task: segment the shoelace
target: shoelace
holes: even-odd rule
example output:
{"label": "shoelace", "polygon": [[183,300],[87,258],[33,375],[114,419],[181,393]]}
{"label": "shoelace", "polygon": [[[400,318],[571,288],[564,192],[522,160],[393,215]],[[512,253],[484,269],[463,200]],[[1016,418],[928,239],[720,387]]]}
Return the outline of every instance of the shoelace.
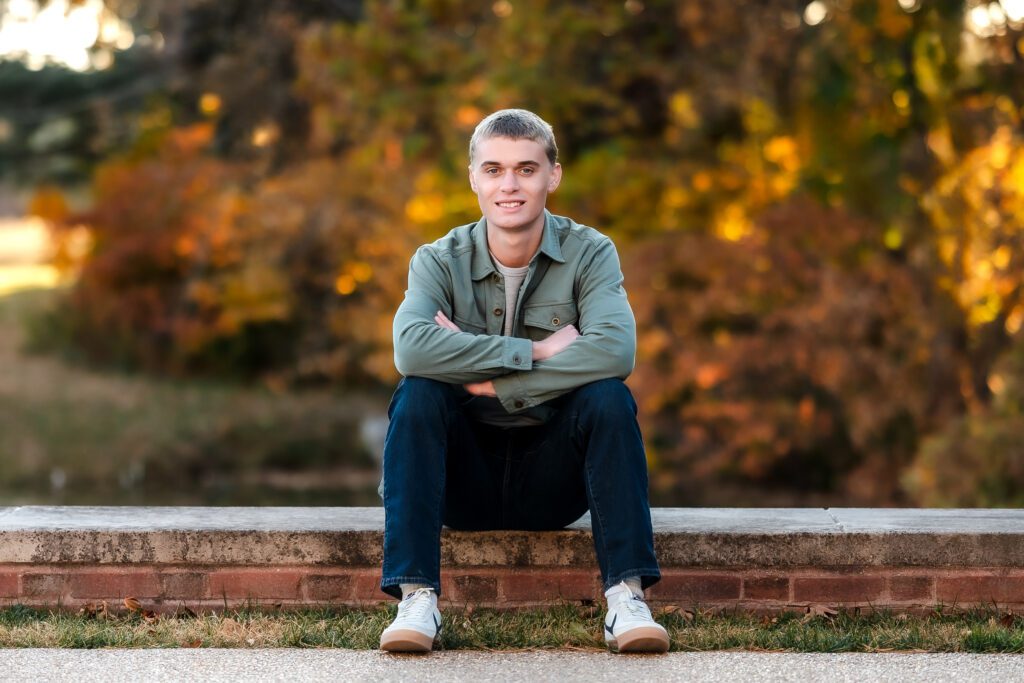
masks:
{"label": "shoelace", "polygon": [[404,601],[407,605],[403,615],[407,618],[421,620],[425,620],[432,607],[431,590],[422,588],[416,590],[413,594]]}
{"label": "shoelace", "polygon": [[643,599],[632,594],[628,600],[624,601],[624,606],[631,616],[635,617],[640,616],[648,618],[651,618],[651,614],[649,608]]}

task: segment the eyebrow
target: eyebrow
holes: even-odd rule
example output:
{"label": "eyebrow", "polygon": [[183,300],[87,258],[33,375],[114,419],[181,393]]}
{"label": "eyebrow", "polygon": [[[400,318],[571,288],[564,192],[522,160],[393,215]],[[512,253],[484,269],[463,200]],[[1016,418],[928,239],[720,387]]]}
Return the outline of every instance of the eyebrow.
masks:
{"label": "eyebrow", "polygon": [[[515,164],[516,167],[531,166],[538,167],[541,165],[537,162],[532,160],[527,160],[525,161],[521,161]],[[487,166],[502,166],[501,162],[495,161],[484,161],[480,163],[480,167]]]}

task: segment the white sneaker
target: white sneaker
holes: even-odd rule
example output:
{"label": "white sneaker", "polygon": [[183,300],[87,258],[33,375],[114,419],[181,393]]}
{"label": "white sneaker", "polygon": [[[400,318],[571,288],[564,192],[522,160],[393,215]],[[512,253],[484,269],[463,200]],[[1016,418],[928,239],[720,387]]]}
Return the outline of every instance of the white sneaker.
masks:
{"label": "white sneaker", "polygon": [[609,598],[609,609],[604,626],[604,635],[606,643],[614,650],[621,652],[666,652],[669,647],[669,637],[664,627],[654,621],[649,608],[641,597],[635,595],[623,581],[623,590]]}
{"label": "white sneaker", "polygon": [[385,651],[398,652],[430,652],[433,644],[441,629],[441,617],[436,605],[437,598],[435,592],[428,588],[421,588],[406,596],[399,604],[396,619],[381,633],[380,648]]}

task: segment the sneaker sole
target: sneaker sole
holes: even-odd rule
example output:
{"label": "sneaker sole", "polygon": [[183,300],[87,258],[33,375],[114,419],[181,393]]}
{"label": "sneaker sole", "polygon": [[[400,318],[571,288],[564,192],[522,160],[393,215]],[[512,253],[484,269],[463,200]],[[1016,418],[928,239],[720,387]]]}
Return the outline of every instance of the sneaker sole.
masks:
{"label": "sneaker sole", "polygon": [[619,653],[629,652],[667,652],[669,648],[669,640],[667,634],[662,630],[651,627],[640,627],[631,630],[614,641],[608,641]]}
{"label": "sneaker sole", "polygon": [[380,643],[380,648],[385,651],[394,652],[428,652],[432,650],[433,638],[425,634],[412,630],[404,629],[390,632],[382,635]]}

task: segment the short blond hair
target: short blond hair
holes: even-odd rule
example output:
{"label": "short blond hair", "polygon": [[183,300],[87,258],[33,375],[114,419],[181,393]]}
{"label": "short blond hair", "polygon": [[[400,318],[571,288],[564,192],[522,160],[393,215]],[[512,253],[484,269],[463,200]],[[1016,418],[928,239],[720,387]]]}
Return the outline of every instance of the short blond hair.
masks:
{"label": "short blond hair", "polygon": [[496,137],[506,137],[514,140],[525,139],[535,141],[543,146],[547,157],[552,165],[557,163],[558,151],[552,127],[535,113],[522,109],[504,109],[495,112],[483,119],[476,127],[469,143],[469,158],[472,165],[477,146],[485,140]]}

